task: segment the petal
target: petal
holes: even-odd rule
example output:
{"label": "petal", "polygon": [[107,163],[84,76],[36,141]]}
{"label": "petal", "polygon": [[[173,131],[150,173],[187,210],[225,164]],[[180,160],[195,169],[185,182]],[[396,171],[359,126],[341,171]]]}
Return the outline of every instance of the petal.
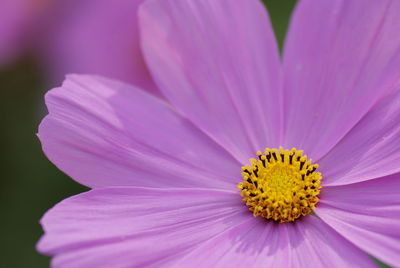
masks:
{"label": "petal", "polygon": [[54,255],[53,263],[54,267],[166,267],[170,267],[170,263],[180,258],[200,243],[218,234],[231,227],[252,218],[236,193],[211,190],[165,190],[127,187],[97,189],[65,200],[46,213],[42,221],[45,233],[38,245],[39,252]]}
{"label": "petal", "polygon": [[83,73],[98,74],[128,82],[152,92],[156,90],[143,59],[140,47],[137,11],[143,0],[71,0],[67,1],[58,1],[54,5],[51,16],[47,16],[42,23],[41,52],[48,71],[56,84],[61,83],[66,73]]}
{"label": "petal", "polygon": [[240,164],[230,155],[185,119],[180,116],[165,102],[129,85],[99,77],[74,75],[67,78],[62,87],[51,90],[46,96],[46,103],[50,113],[40,125],[39,135],[44,151],[50,160],[63,171],[79,182],[90,187],[120,186],[169,187],[205,187],[235,189],[240,176]]}
{"label": "petal", "polygon": [[355,247],[324,223],[315,217],[309,216],[293,224],[276,224],[257,218],[250,222],[245,222],[226,231],[205,242],[182,259],[175,267],[333,267],[375,267],[374,263],[361,251]]}
{"label": "petal", "polygon": [[396,266],[400,263],[400,201],[399,197],[400,191],[400,174],[396,174],[387,177],[349,185],[332,187],[326,187],[321,193],[320,202],[316,210],[317,215],[346,238],[359,247],[377,258],[388,264]]}
{"label": "petal", "polygon": [[365,0],[352,1],[340,0],[322,1],[306,0],[299,3],[293,17],[284,51],[284,67],[285,79],[284,94],[285,128],[284,143],[285,147],[295,146],[301,148],[315,159],[322,157],[327,152],[350,130],[386,91],[392,89],[393,82],[399,79],[400,53],[400,19],[398,15],[400,11],[400,1],[382,0],[383,1]]}
{"label": "petal", "polygon": [[349,133],[323,158],[319,162],[322,173],[327,179],[323,181],[325,185],[342,185],[381,177],[395,173],[400,172],[400,79],[394,91],[378,102]]}
{"label": "petal", "polygon": [[259,0],[239,0],[235,1],[217,0],[191,1],[187,0],[155,0],[144,3],[139,13],[143,50],[151,72],[164,95],[184,114],[244,163],[259,150],[269,146],[279,146],[281,106],[280,85],[281,75],[277,45],[265,9]]}

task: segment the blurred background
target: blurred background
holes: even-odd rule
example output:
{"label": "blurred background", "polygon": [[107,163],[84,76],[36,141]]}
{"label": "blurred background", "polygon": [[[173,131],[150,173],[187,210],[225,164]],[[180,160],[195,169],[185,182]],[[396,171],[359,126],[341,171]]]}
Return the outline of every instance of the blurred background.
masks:
{"label": "blurred background", "polygon": [[[0,267],[49,267],[49,258],[36,253],[35,245],[42,233],[39,221],[44,212],[66,197],[88,190],[66,176],[48,161],[42,152],[39,141],[36,136],[38,124],[46,113],[43,96],[48,89],[60,85],[65,73],[96,73],[141,85],[148,84],[148,74],[139,55],[137,27],[135,13],[139,0],[0,0],[0,131],[0,203],[1,219],[0,224],[1,250]],[[267,7],[280,45],[282,46],[290,15],[295,4],[295,0],[263,0]]]}

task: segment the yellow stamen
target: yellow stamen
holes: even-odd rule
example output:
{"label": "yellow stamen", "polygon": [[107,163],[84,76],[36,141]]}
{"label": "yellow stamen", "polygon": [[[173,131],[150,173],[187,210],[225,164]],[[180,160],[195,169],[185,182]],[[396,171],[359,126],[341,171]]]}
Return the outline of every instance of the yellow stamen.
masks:
{"label": "yellow stamen", "polygon": [[242,167],[242,175],[244,181],[238,184],[243,200],[252,212],[254,216],[261,216],[267,219],[271,219],[282,223],[294,221],[302,216],[308,215],[312,212],[319,200],[317,196],[320,192],[321,187],[320,184],[322,177],[320,172],[316,172],[318,165],[312,163],[311,159],[307,160],[307,156],[303,155],[303,151],[294,148],[290,151],[281,147],[278,149],[266,149],[264,154],[257,152],[258,159],[250,159],[251,166],[246,166]]}

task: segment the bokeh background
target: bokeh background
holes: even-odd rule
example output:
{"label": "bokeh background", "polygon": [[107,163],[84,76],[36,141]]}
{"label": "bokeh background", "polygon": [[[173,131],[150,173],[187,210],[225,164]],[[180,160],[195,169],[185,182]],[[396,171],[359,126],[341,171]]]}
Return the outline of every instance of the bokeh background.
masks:
{"label": "bokeh background", "polygon": [[[48,69],[44,67],[40,57],[37,53],[33,53],[29,42],[24,42],[24,48],[19,48],[18,56],[13,57],[5,64],[0,65],[0,176],[0,267],[49,267],[49,258],[36,253],[35,246],[42,233],[39,221],[44,212],[58,202],[67,197],[87,190],[87,188],[76,183],[61,172],[47,160],[41,150],[40,143],[36,136],[37,128],[41,119],[46,113],[43,96],[48,89],[57,86],[57,82],[50,78]],[[280,46],[282,46],[290,16],[296,1],[292,0],[263,0],[268,9]],[[35,31],[29,33],[35,38],[46,38],[45,34]],[[67,18],[75,11],[71,9],[62,14]],[[9,0],[16,1],[22,6],[29,1],[17,0]],[[46,23],[52,23],[51,16]],[[46,1],[36,0],[42,4]],[[4,22],[0,16],[0,24]],[[69,1],[67,0],[52,0],[56,1]],[[381,267],[388,267],[381,263]]]}

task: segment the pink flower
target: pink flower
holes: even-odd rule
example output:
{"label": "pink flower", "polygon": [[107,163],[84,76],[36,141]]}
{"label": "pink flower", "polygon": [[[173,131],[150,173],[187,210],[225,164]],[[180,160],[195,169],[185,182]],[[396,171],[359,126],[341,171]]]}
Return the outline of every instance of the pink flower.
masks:
{"label": "pink flower", "polygon": [[[66,199],[46,213],[42,221],[45,233],[37,246],[40,252],[54,256],[52,263],[54,267],[363,267],[375,266],[368,254],[394,266],[400,262],[400,35],[400,1],[335,1],[302,0],[294,12],[281,63],[272,30],[262,4],[255,0],[149,0],[141,6],[139,14],[142,45],[147,65],[165,99],[154,97],[137,87],[95,76],[72,75],[59,87],[45,95],[49,113],[40,125],[39,135],[44,151],[51,161],[78,182],[93,188],[88,192]],[[250,165],[248,159],[257,157],[257,151],[281,146],[301,148],[313,162],[296,150],[269,149]]]}
{"label": "pink flower", "polygon": [[140,48],[137,9],[144,0],[59,0],[55,1],[47,0],[0,0],[0,67],[13,60],[28,51],[36,56],[51,83],[60,83],[67,73],[86,73],[102,75],[134,84],[150,92],[158,94],[157,90],[144,62],[142,52]]}
{"label": "pink flower", "polygon": [[0,3],[0,68],[3,68],[7,64],[14,60],[25,50],[31,45],[31,33],[33,29],[32,25],[35,24],[38,18],[44,11],[46,5],[45,5],[43,0],[1,0]]}
{"label": "pink flower", "polygon": [[140,48],[137,9],[144,0],[62,0],[53,3],[51,12],[40,23],[41,34],[38,39],[38,53],[53,81],[62,81],[66,73],[87,73],[101,75],[131,83],[151,92],[155,92],[156,88],[145,65]]}

